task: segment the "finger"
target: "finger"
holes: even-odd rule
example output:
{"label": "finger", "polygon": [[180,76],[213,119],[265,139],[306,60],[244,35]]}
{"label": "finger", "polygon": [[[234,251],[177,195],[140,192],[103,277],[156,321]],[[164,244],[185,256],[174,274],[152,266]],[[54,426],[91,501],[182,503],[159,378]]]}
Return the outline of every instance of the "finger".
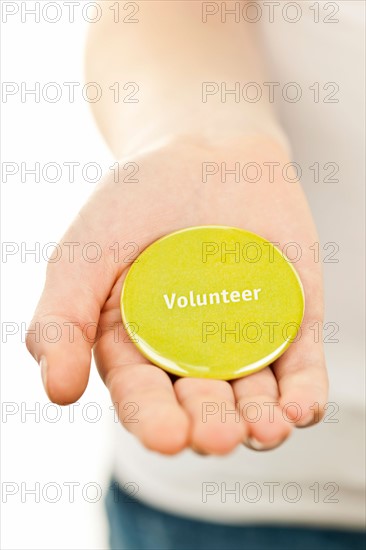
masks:
{"label": "finger", "polygon": [[[136,347],[130,340],[120,320],[120,313],[118,307],[109,308],[108,301],[100,317],[101,335],[96,342],[94,348],[94,354],[97,366],[101,376],[109,390],[120,420],[126,429],[137,437],[147,449],[166,454],[174,454],[179,452],[188,445],[189,419],[185,412],[178,402],[169,376],[161,369],[147,362],[141,355]],[[114,290],[112,300],[115,304],[115,299],[119,294],[119,290]]]}
{"label": "finger", "polygon": [[319,422],[323,415],[328,393],[328,379],[322,342],[319,336],[319,342],[313,340],[318,338],[312,327],[314,328],[314,322],[320,328],[320,321],[308,321],[302,324],[300,339],[292,344],[285,354],[276,361],[273,368],[279,386],[283,411],[287,418],[297,427],[306,427]]}
{"label": "finger", "polygon": [[245,443],[247,446],[256,450],[268,450],[276,447],[280,444],[287,438],[291,431],[292,426],[283,415],[280,407],[278,385],[271,368],[268,367],[263,370],[246,377],[233,381],[232,385],[234,393],[240,413],[242,421],[247,424],[248,437]]}
{"label": "finger", "polygon": [[[48,265],[44,289],[27,332],[26,344],[29,351],[41,366],[44,385],[50,399],[59,404],[68,404],[78,399],[85,389],[88,381],[92,347],[97,328],[101,308],[107,297],[115,278],[116,266],[107,260],[105,244],[98,239],[98,227],[92,230],[87,221],[90,217],[87,207],[83,215],[79,215],[62,239]],[[95,261],[95,254],[100,246],[101,257]]]}
{"label": "finger", "polygon": [[304,319],[296,339],[284,354],[273,364],[273,371],[277,379],[284,413],[297,427],[304,427],[318,422],[322,417],[328,393],[328,381],[322,339],[323,311],[322,284],[320,266],[312,260],[308,259],[297,267],[303,284],[305,293],[305,312]]}
{"label": "finger", "polygon": [[240,419],[236,409],[234,396],[230,384],[224,381],[189,378],[181,378],[174,383],[175,390],[179,401],[189,415],[192,424],[190,438],[191,447],[201,453],[220,454],[227,454],[243,441],[246,436],[244,423]]}

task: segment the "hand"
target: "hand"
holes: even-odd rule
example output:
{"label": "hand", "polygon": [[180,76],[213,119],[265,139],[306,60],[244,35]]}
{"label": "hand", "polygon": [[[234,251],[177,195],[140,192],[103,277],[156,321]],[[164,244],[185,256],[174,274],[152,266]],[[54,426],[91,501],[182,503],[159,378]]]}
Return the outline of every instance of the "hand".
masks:
{"label": "hand", "polygon": [[[38,342],[30,332],[26,343],[30,352],[41,365],[43,381],[50,400],[65,405],[74,402],[83,394],[88,382],[92,348],[99,372],[121,413],[121,421],[147,448],[166,454],[174,454],[189,446],[201,453],[227,454],[242,442],[257,450],[273,448],[286,439],[294,426],[306,426],[320,420],[327,397],[327,379],[321,337],[317,343],[311,328],[317,322],[322,327],[323,313],[321,269],[310,248],[318,239],[308,206],[299,183],[284,181],[281,168],[289,161],[281,147],[266,138],[255,137],[217,147],[182,140],[133,159],[139,166],[138,183],[118,182],[110,175],[100,184],[60,242],[63,254],[60,261],[48,265],[45,287],[31,324],[58,323],[62,330],[61,340],[53,343],[44,339]],[[115,258],[117,241],[121,251],[127,243],[137,243],[139,252],[165,234],[190,226],[211,224],[241,227],[282,245],[294,241],[301,247],[302,257],[295,265],[304,286],[306,307],[301,336],[274,364],[254,374],[231,382],[186,378],[173,381],[167,373],[147,361],[127,338],[120,316],[120,292],[129,264]],[[232,175],[223,184],[219,174],[202,183],[202,162],[226,162],[229,169],[236,163],[257,162],[262,168],[262,178],[257,182],[236,182]],[[257,422],[229,414],[222,420],[220,413],[210,415],[203,423],[202,408],[203,402],[213,402],[229,411],[238,406],[241,412],[247,403],[256,403],[262,413]],[[89,242],[98,243],[102,251],[101,259],[92,264],[80,251]],[[138,406],[137,423],[125,422],[123,405],[135,402]],[[280,162],[270,183],[265,162]],[[74,338],[71,342],[67,323],[74,323]],[[70,261],[71,242],[81,244],[74,247],[74,261]],[[269,403],[277,402],[271,419]],[[295,402],[297,407],[287,406],[285,415],[283,406]]]}

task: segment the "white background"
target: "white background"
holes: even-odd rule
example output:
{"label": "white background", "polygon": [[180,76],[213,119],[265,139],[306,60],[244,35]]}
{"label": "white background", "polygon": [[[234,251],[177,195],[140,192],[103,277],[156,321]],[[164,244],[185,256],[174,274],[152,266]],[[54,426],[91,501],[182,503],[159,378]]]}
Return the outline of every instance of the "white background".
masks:
{"label": "white background", "polygon": [[[15,483],[19,490],[2,505],[2,547],[6,549],[87,548],[107,548],[106,525],[102,497],[96,504],[84,501],[81,488],[88,483],[99,484],[105,493],[111,467],[109,463],[111,440],[110,434],[114,419],[109,397],[93,365],[90,384],[75,411],[75,421],[70,423],[68,408],[58,408],[62,418],[56,423],[50,422],[57,410],[42,408],[49,402],[43,390],[38,366],[24,346],[24,330],[31,318],[43,286],[46,262],[42,256],[52,252],[44,246],[50,242],[57,242],[96,184],[83,180],[81,169],[88,162],[98,162],[105,171],[114,163],[94,124],[88,102],[82,99],[84,43],[87,25],[79,10],[75,9],[75,23],[68,23],[66,10],[59,22],[52,24],[42,19],[38,24],[30,14],[22,24],[20,12],[2,24],[3,55],[2,78],[4,82],[24,83],[30,88],[39,81],[41,88],[48,82],[58,82],[64,93],[60,101],[52,104],[42,99],[38,104],[30,94],[22,103],[20,93],[8,98],[2,106],[3,147],[2,162],[27,163],[27,167],[50,162],[79,162],[81,166],[75,169],[75,183],[70,183],[68,170],[65,166],[59,183],[35,182],[33,176],[27,176],[25,182],[21,183],[20,172],[2,185],[2,241],[17,243],[20,251],[7,259],[3,266],[2,323],[16,323],[17,333],[7,338],[2,360],[2,406],[13,415],[2,416],[2,483]],[[68,101],[68,91],[62,82],[80,82],[74,104]],[[60,500],[55,503],[46,502],[57,495],[52,486],[44,497],[41,489],[48,483],[58,484],[62,491]],[[38,481],[41,491],[40,502],[36,504],[34,495],[23,495],[22,482],[31,490]],[[40,257],[31,254],[21,257],[22,241],[29,250],[39,243]],[[87,421],[95,416],[96,408],[84,408],[89,402],[97,402],[102,419],[95,423]],[[69,489],[63,483],[80,482],[75,489],[75,503],[69,503]],[[21,410],[38,407],[40,411],[39,421],[30,413],[22,419]],[[93,500],[97,492],[90,487],[86,497]],[[87,178],[94,179],[95,172],[91,169]]]}
{"label": "white background", "polygon": [[[37,83],[57,82],[64,92],[60,101],[52,103],[42,100],[38,104],[30,94],[23,103],[20,92],[2,102],[3,162],[26,163],[28,168],[39,162],[41,167],[50,162],[79,162],[74,183],[70,181],[66,166],[59,183],[35,182],[30,174],[23,183],[20,172],[2,183],[2,240],[19,247],[19,252],[3,259],[2,330],[16,330],[14,335],[3,334],[4,349],[2,360],[2,399],[8,415],[2,415],[2,483],[10,483],[18,491],[2,507],[2,548],[7,549],[107,549],[107,531],[102,498],[96,503],[87,502],[82,496],[82,487],[89,483],[99,484],[105,494],[111,469],[113,418],[109,397],[93,366],[90,385],[75,410],[75,422],[69,420],[70,407],[61,409],[62,417],[56,424],[49,421],[56,409],[44,409],[48,402],[42,387],[39,368],[25,348],[24,331],[32,316],[44,282],[46,259],[29,254],[22,258],[22,242],[29,249],[39,243],[40,251],[46,251],[45,244],[57,241],[96,185],[82,178],[81,167],[90,162],[97,162],[106,172],[114,161],[96,128],[87,103],[79,93],[83,83],[83,61],[86,24],[77,8],[74,23],[69,23],[67,9],[58,23],[34,22],[34,17],[28,15],[24,24],[18,12],[2,25],[3,57],[2,79],[7,82],[26,83],[28,89]],[[316,160],[322,163],[336,159],[343,168],[340,186],[320,188],[311,181],[303,181],[318,226],[322,242],[335,241],[341,244],[341,263],[325,266],[327,320],[341,322],[343,345],[326,347],[331,380],[331,399],[356,408],[358,420],[364,413],[363,340],[362,289],[363,285],[364,177],[361,166],[365,136],[360,122],[364,115],[364,65],[360,45],[364,37],[361,2],[346,2],[350,8],[339,26],[311,25],[311,31],[301,32],[297,26],[284,26],[284,33],[275,28],[268,49],[276,59],[271,65],[276,78],[285,81],[305,79],[304,90],[311,82],[338,81],[342,91],[342,101],[334,107],[319,104],[316,111],[321,123],[314,119],[314,105],[285,105],[281,115],[302,165],[309,166]],[[362,460],[362,424],[339,424],[351,440],[326,441],[333,464],[320,454],[313,457],[318,468],[338,467],[344,477],[355,474],[357,486],[361,483],[357,467],[347,462],[349,456]],[[63,492],[58,503],[46,502],[54,496],[52,489],[36,503],[34,495],[26,495],[23,488],[32,489],[38,481],[43,489],[47,483],[57,484]],[[62,82],[80,82],[74,104],[68,101],[68,90]],[[101,420],[95,423],[88,421],[95,411],[84,407],[95,401],[103,414]],[[42,411],[38,423],[31,413],[22,418],[21,409],[37,407]],[[70,503],[67,483],[81,483],[75,490],[75,502]],[[294,53],[287,50],[290,39]],[[91,489],[87,496],[92,499],[95,493]],[[355,426],[356,437],[349,428]],[[20,6],[23,2],[11,2]]]}

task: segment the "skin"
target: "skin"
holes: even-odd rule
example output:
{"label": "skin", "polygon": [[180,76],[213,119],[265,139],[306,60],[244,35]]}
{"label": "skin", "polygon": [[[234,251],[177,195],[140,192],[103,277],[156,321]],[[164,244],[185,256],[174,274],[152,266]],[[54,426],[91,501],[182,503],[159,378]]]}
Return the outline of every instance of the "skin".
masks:
{"label": "skin", "polygon": [[[315,262],[311,246],[319,240],[300,182],[284,180],[280,166],[271,182],[264,162],[279,162],[281,167],[290,161],[286,143],[268,105],[240,106],[244,122],[242,132],[237,131],[238,106],[234,109],[226,104],[212,105],[212,116],[222,109],[213,134],[199,108],[187,131],[187,121],[180,118],[181,103],[172,104],[160,98],[169,97],[169,85],[176,91],[176,83],[164,77],[165,62],[162,32],[156,44],[148,34],[153,26],[156,11],[149,14],[151,24],[144,29],[142,24],[131,38],[118,33],[115,26],[110,29],[122,42],[114,42],[112,50],[105,46],[106,27],[96,28],[91,35],[88,51],[94,62],[87,64],[89,80],[111,82],[117,71],[126,70],[130,61],[110,54],[123,51],[124,42],[129,39],[138,43],[133,55],[151,57],[150,62],[160,63],[156,70],[159,92],[151,105],[139,105],[131,128],[129,107],[104,100],[93,108],[96,119],[117,158],[121,159],[121,180],[116,183],[111,173],[99,184],[61,240],[62,256],[60,261],[48,264],[45,286],[29,328],[52,322],[68,327],[65,323],[75,323],[74,338],[70,341],[69,330],[63,329],[61,339],[53,344],[28,333],[27,348],[41,366],[43,382],[50,400],[65,405],[78,400],[87,386],[92,352],[99,372],[120,412],[121,423],[149,449],[166,454],[175,454],[188,447],[202,454],[226,454],[242,443],[256,450],[272,449],[282,443],[295,427],[309,426],[321,420],[328,388],[322,341],[314,339],[314,322],[322,326],[323,308],[321,264]],[[301,258],[295,265],[304,286],[306,307],[301,336],[274,364],[257,373],[231,382],[186,378],[174,380],[161,369],[149,363],[128,340],[122,324],[119,305],[121,288],[129,266],[124,260],[130,249],[124,253],[126,243],[136,242],[139,252],[165,234],[190,226],[211,224],[241,227],[281,245],[295,241],[301,248]],[[228,164],[255,162],[262,166],[262,178],[257,182],[236,181],[230,176],[224,184],[218,174],[202,183],[202,161]],[[208,416],[207,423],[203,421],[202,408],[204,402],[213,402],[229,411],[255,401],[261,409],[260,421],[251,422],[241,414],[239,421],[229,414],[223,420],[219,413]],[[168,3],[166,16],[179,17],[180,24],[190,29],[193,2]],[[97,241],[103,251],[102,258],[96,263],[89,262],[80,254],[84,244]],[[216,60],[214,70],[242,71],[241,57],[232,51],[229,64]],[[126,161],[138,164],[138,183],[122,182]],[[126,422],[126,411],[123,406],[135,402],[138,406],[137,423]],[[214,48],[221,38],[223,49],[228,43],[227,28],[214,28]],[[166,41],[178,40],[175,46],[181,55],[182,81],[187,85],[179,39],[173,34]],[[140,131],[151,120],[155,135],[143,138]],[[69,258],[69,242],[81,243],[75,248],[73,262]],[[95,55],[108,62],[104,74],[99,73],[101,65]],[[138,147],[129,147],[132,131],[136,132]],[[122,254],[117,262],[114,253],[116,241]],[[268,402],[275,403],[272,419],[268,412]],[[149,37],[149,48],[145,50],[142,38]],[[297,403],[297,409],[290,406],[283,409],[288,403]],[[183,3],[186,8],[183,22],[181,10]],[[199,74],[201,59],[193,72]],[[204,40],[213,40],[209,32]],[[154,48],[161,53],[160,57],[154,54]]]}

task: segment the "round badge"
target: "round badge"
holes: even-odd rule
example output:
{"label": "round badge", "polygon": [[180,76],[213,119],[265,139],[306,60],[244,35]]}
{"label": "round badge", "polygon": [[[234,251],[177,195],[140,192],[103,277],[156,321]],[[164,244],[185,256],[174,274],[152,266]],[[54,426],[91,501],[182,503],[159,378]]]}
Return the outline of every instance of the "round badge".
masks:
{"label": "round badge", "polygon": [[304,313],[304,295],[301,282],[293,266],[280,250],[268,241],[253,233],[237,228],[221,226],[203,226],[189,228],[172,233],[158,240],[145,249],[132,264],[125,279],[121,295],[121,311],[124,324],[131,340],[145,357],[153,363],[176,375],[227,380],[248,375],[265,367],[277,359],[297,337]]}

